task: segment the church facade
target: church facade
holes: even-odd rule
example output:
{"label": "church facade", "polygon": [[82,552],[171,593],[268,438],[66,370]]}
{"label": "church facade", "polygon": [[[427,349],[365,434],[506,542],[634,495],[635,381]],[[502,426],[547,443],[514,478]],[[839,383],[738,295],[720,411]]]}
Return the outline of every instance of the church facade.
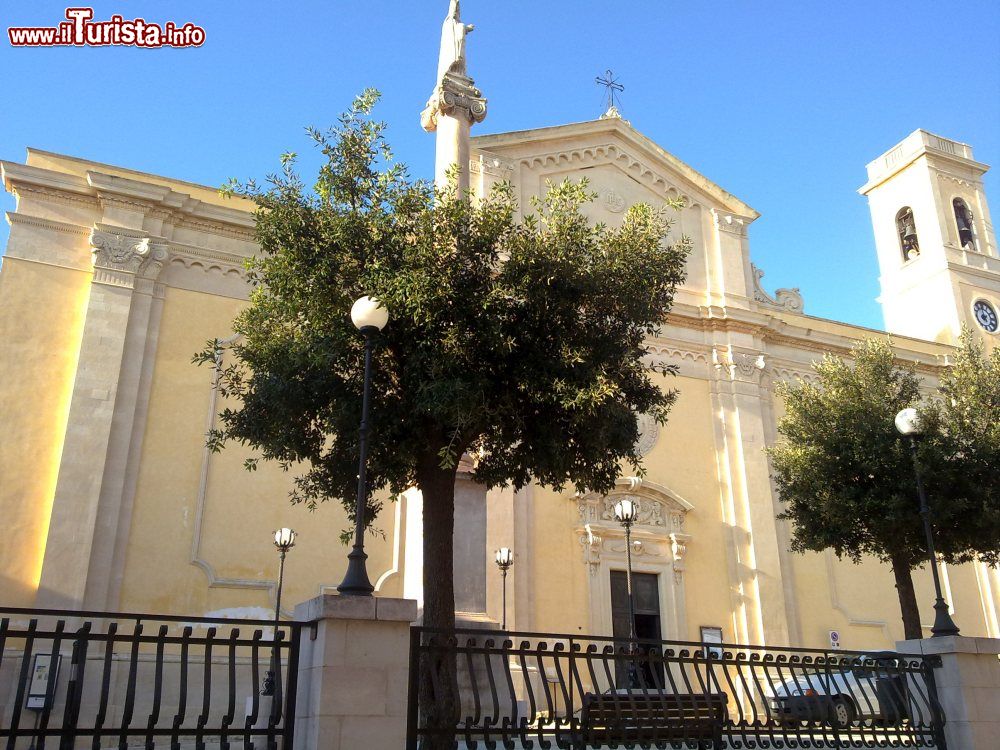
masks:
{"label": "church facade", "polygon": [[[0,414],[5,433],[0,450],[0,597],[6,605],[203,615],[266,616],[273,606],[278,563],[268,537],[277,526],[296,527],[300,541],[287,559],[285,601],[293,604],[334,588],[346,570],[347,550],[337,539],[349,522],[338,504],[327,504],[314,513],[286,502],[291,479],[274,467],[244,472],[245,453],[234,446],[214,455],[204,441],[222,406],[209,369],[193,366],[192,356],[208,339],[231,339],[231,321],[249,296],[242,260],[255,252],[251,203],[221,197],[210,187],[31,149],[24,162],[2,162],[3,186],[18,198],[0,277]],[[466,620],[501,621],[501,579],[492,562],[494,548],[511,547],[516,559],[507,580],[507,623],[511,629],[611,635],[620,621],[626,538],[611,509],[622,496],[637,498],[641,508],[631,541],[642,636],[826,648],[835,630],[844,649],[887,648],[903,635],[890,569],[871,561],[857,566],[825,554],[792,555],[764,448],[774,442],[782,407],[773,390],[778,382],[813,377],[809,363],[828,352],[845,356],[856,341],[886,333],[807,315],[798,289],[767,291],[750,255],[749,234],[757,212],[642,135],[614,111],[597,121],[469,138],[469,127],[485,117],[485,103],[464,70],[465,26],[454,36],[460,67],[448,66],[423,123],[441,137],[455,139],[464,181],[480,195],[499,180],[511,181],[524,207],[552,181],[587,178],[598,197],[590,208],[593,220],[615,223],[633,203],[685,199],[675,230],[693,239],[686,280],[659,336],[648,342],[649,361],[680,368],[662,384],[681,393],[664,427],[643,418],[640,446],[648,473],[641,483],[624,477],[610,496],[557,493],[541,486],[487,491],[462,477],[456,532],[458,606]],[[995,347],[1000,296],[1000,258],[983,188],[985,170],[969,146],[918,130],[869,164],[866,194],[872,211],[887,329],[900,358],[914,363],[930,393],[964,323]],[[369,571],[380,595],[421,599],[420,495],[412,490],[386,506],[368,543]],[[1000,637],[1000,571],[976,564],[941,568],[948,598],[965,635]],[[918,597],[928,629],[933,597],[928,570],[915,574]],[[475,113],[465,122],[451,123],[455,99]]]}

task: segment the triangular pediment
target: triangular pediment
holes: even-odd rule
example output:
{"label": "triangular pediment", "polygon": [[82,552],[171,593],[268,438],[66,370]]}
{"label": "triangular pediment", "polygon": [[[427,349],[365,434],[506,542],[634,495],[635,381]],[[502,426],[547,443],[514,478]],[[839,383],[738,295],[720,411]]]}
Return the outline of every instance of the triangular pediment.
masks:
{"label": "triangular pediment", "polygon": [[[479,136],[472,140],[474,167],[478,159],[482,171],[494,171],[517,182],[527,180],[526,173],[538,173],[542,175],[583,174],[591,170],[613,171],[646,188],[653,197],[685,196],[687,204],[737,215],[748,223],[759,217],[758,212],[661,147],[619,117],[522,131]],[[614,204],[613,192],[607,199]]]}

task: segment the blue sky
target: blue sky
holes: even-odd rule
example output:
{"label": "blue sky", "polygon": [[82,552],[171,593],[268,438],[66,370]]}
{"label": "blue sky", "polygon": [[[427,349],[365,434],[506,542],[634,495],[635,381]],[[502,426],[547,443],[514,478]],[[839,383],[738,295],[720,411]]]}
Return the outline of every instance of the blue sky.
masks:
{"label": "blue sky", "polygon": [[[592,119],[603,111],[594,76],[611,67],[625,84],[622,112],[642,133],[763,213],[750,232],[752,259],[767,272],[765,286],[800,286],[810,314],[881,328],[875,256],[866,201],[855,192],[865,180],[865,164],[918,127],[973,145],[979,161],[1000,162],[1000,3],[971,0],[953,6],[925,0],[719,2],[464,0],[463,16],[478,28],[470,39],[470,71],[490,101],[490,116],[477,133],[497,132]],[[420,129],[418,116],[433,84],[440,26],[447,0],[172,2],[132,1],[93,4],[98,21],[117,14],[159,22],[193,22],[205,28],[208,40],[201,49],[15,49],[1,39],[0,159],[21,161],[27,145],[217,186],[232,176],[259,176],[272,169],[283,150],[309,151],[302,127],[327,125],[367,85],[385,92],[379,115],[388,122],[395,151],[416,176],[432,176],[434,139]],[[5,0],[0,8],[0,25],[54,25],[64,18],[65,2]],[[989,173],[986,190],[995,201],[1000,194],[1000,174]],[[10,211],[14,200],[3,194],[0,207]],[[0,245],[6,245],[6,223],[0,229]]]}

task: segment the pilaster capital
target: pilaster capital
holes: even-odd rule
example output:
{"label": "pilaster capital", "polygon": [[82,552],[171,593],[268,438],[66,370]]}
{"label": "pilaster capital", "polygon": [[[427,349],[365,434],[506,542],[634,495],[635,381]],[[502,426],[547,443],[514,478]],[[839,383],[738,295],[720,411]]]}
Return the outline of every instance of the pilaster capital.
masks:
{"label": "pilaster capital", "polygon": [[155,281],[169,257],[169,252],[167,244],[128,230],[116,228],[105,229],[98,226],[93,228],[90,235],[95,282],[134,289],[136,278]]}
{"label": "pilaster capital", "polygon": [[712,355],[713,365],[720,376],[728,380],[759,383],[760,377],[767,365],[764,354],[753,351],[736,351],[729,347],[713,348]]}
{"label": "pilaster capital", "polygon": [[723,212],[713,209],[712,212],[716,225],[720,232],[734,235],[738,237],[747,237],[747,228],[753,219],[751,217],[741,216],[733,213]]}
{"label": "pilaster capital", "polygon": [[473,79],[457,72],[447,72],[431,96],[421,116],[421,124],[426,131],[433,132],[437,130],[438,119],[441,115],[466,120],[471,124],[480,123],[487,117],[487,99],[482,96],[482,92],[474,85]]}

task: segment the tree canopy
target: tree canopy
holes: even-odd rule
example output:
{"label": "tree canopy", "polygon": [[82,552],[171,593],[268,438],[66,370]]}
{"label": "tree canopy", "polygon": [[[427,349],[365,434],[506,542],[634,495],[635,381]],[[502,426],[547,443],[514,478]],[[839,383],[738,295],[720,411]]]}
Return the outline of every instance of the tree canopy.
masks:
{"label": "tree canopy", "polygon": [[[541,484],[609,492],[626,465],[641,473],[636,414],[646,413],[662,424],[677,394],[656,382],[643,362],[645,338],[657,333],[683,277],[688,240],[668,243],[671,206],[633,205],[618,228],[591,223],[585,211],[593,196],[586,182],[552,185],[523,218],[511,186],[505,182],[480,199],[410,179],[404,167],[393,162],[382,124],[371,117],[378,93],[367,90],[329,132],[309,131],[324,160],[311,186],[297,174],[295,154],[282,157],[282,169],[263,184],[232,182],[227,190],[255,201],[259,256],[249,262],[253,294],[233,324],[240,337],[219,376],[221,392],[235,403],[221,413],[221,428],[210,439],[216,449],[231,440],[253,447],[262,459],[277,461],[296,475],[293,500],[311,505],[337,498],[352,512],[356,482],[364,343],[348,316],[354,300],[366,294],[378,297],[390,311],[390,323],[377,339],[372,390],[368,522],[378,510],[374,493],[420,487],[424,496],[425,623],[441,627],[453,625],[452,542],[455,473],[459,457],[468,452],[476,457],[475,480],[487,486]],[[218,342],[210,342],[197,361],[216,362]]]}
{"label": "tree canopy", "polygon": [[982,347],[967,333],[953,363],[941,372],[939,396],[923,399],[920,379],[912,365],[898,362],[890,344],[883,340],[861,341],[851,352],[852,363],[830,354],[814,365],[818,382],[779,385],[785,411],[777,427],[782,442],[769,449],[775,480],[784,509],[780,517],[793,522],[792,550],[828,550],[857,562],[867,554],[893,566],[907,638],[922,637],[910,571],[923,566],[928,559],[919,506],[911,446],[895,430],[894,419],[899,410],[918,405],[924,434],[917,443],[917,456],[931,506],[937,552],[949,564],[979,559],[994,564],[1000,557],[1000,497],[995,484],[1000,468],[1000,380],[1000,355],[984,358]]}

